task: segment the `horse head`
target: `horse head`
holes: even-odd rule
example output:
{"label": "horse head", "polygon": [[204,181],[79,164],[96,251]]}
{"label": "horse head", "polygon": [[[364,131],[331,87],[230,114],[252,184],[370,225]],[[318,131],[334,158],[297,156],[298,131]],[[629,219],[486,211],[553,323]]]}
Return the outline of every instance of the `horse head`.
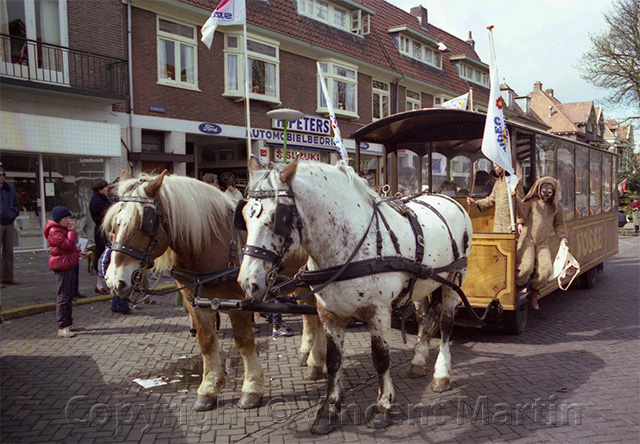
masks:
{"label": "horse head", "polygon": [[258,160],[253,156],[249,162],[250,182],[247,193],[248,200],[241,209],[247,232],[247,245],[244,250],[244,255],[238,281],[248,297],[256,301],[262,301],[270,284],[274,282],[277,275],[283,266],[285,257],[300,247],[302,227],[295,202],[292,185],[296,173],[297,161],[295,160],[283,168],[273,167],[268,170],[263,170]]}
{"label": "horse head", "polygon": [[148,269],[153,265],[153,261],[164,253],[169,245],[168,223],[160,198],[160,192],[167,172],[166,170],[154,178],[146,177],[135,180],[126,171],[121,175],[119,189],[120,201],[111,206],[104,218],[103,228],[112,244],[111,260],[105,276],[106,283],[113,293],[126,299],[130,296],[134,288],[134,284],[139,283]]}

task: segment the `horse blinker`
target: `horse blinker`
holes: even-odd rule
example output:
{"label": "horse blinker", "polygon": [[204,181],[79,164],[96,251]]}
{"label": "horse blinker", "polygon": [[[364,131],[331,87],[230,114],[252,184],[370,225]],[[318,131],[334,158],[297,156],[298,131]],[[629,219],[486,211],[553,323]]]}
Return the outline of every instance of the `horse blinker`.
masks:
{"label": "horse blinker", "polygon": [[247,200],[240,200],[237,204],[234,213],[233,224],[235,229],[242,231],[247,231],[246,221],[244,219],[242,212],[244,207],[247,203]]}
{"label": "horse blinker", "polygon": [[290,236],[292,229],[292,206],[282,204],[278,204],[275,211],[275,215],[274,234],[287,238]]}
{"label": "horse blinker", "polygon": [[146,235],[152,237],[156,237],[158,230],[158,225],[159,221],[157,215],[157,213],[155,209],[151,207],[145,207],[143,211],[141,227],[140,228],[141,232]]}

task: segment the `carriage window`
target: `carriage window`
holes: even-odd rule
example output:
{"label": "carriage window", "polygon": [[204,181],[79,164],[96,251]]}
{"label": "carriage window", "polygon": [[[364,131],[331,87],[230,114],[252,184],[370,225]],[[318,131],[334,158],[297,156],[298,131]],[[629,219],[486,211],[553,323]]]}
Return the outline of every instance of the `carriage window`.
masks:
{"label": "carriage window", "polygon": [[612,156],[608,154],[603,154],[602,185],[603,197],[602,195],[603,207],[603,211],[607,212],[611,211],[612,207],[612,196],[613,192],[614,184],[612,180]]}
{"label": "carriage window", "polygon": [[405,196],[420,192],[420,157],[415,153],[413,151],[401,149],[397,151],[398,163],[398,192]]}
{"label": "carriage window", "polygon": [[[433,151],[431,156],[432,164],[430,169],[428,165],[426,171],[431,171],[432,189],[431,191],[435,192],[439,192],[442,188],[442,184],[448,179],[448,171],[447,158],[443,155]],[[425,160],[429,159],[425,156]]]}
{"label": "carriage window", "polygon": [[472,191],[473,197],[478,197],[482,198],[488,196],[492,191],[495,180],[494,176],[492,174],[492,162],[487,159],[479,159],[474,164],[474,170],[473,189]]}
{"label": "carriage window", "polygon": [[473,179],[472,164],[471,160],[465,156],[460,155],[452,159],[451,165],[453,180],[456,186],[455,195],[458,196],[469,196],[470,194],[472,179]]}
{"label": "carriage window", "polygon": [[546,176],[556,177],[556,158],[557,140],[553,138],[542,136],[538,136],[536,139],[536,177],[539,178]]}
{"label": "carriage window", "polygon": [[559,201],[563,204],[565,212],[565,220],[571,220],[574,216],[574,193],[575,189],[574,170],[574,149],[573,145],[567,142],[562,142],[557,153],[557,161],[559,188],[558,195]]}
{"label": "carriage window", "polygon": [[602,212],[602,178],[601,174],[602,170],[602,153],[595,150],[591,150],[590,157],[590,214],[594,215]]}
{"label": "carriage window", "polygon": [[379,185],[379,161],[377,156],[361,155],[360,158],[360,174],[368,181],[371,186]]}
{"label": "carriage window", "polygon": [[197,61],[196,52],[197,44],[195,27],[181,24],[158,17],[157,24],[158,78],[158,83],[190,89],[197,89]]}
{"label": "carriage window", "polygon": [[575,206],[575,217],[586,217],[589,213],[589,175],[584,173],[589,171],[589,149],[581,146],[576,146],[575,155],[576,160],[575,165],[575,193],[576,197]]}

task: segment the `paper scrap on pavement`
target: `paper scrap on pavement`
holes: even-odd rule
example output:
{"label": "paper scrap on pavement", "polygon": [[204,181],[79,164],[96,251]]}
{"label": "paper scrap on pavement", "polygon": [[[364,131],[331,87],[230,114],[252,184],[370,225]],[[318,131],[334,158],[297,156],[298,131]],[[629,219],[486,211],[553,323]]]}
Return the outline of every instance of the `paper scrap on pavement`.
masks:
{"label": "paper scrap on pavement", "polygon": [[144,388],[150,388],[159,386],[164,385],[167,383],[160,378],[144,379],[137,378],[133,380],[133,381],[140,385]]}

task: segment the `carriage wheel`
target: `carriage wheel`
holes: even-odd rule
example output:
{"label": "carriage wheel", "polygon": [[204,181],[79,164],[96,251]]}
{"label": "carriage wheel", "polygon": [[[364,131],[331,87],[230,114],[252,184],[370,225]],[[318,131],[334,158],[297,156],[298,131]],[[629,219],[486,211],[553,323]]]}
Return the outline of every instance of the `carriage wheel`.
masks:
{"label": "carriage wheel", "polygon": [[597,266],[592,268],[585,273],[580,276],[582,287],[585,289],[591,289],[595,287],[596,282],[597,270]]}
{"label": "carriage wheel", "polygon": [[525,331],[527,323],[528,317],[528,310],[529,304],[527,298],[515,310],[511,311],[503,311],[503,318],[504,324],[506,331],[510,334],[517,335],[521,334]]}

